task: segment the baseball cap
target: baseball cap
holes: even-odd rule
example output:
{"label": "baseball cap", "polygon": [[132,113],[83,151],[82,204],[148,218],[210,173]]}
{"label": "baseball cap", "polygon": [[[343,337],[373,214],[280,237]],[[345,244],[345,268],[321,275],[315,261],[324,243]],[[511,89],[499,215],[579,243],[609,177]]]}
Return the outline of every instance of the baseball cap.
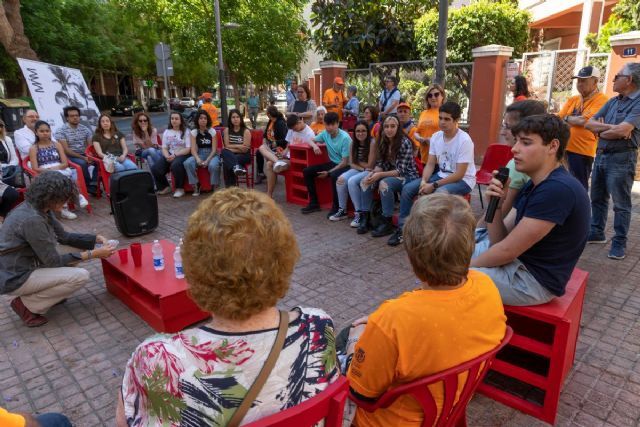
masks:
{"label": "baseball cap", "polygon": [[200,98],[205,99],[212,99],[213,97],[213,95],[211,93],[207,92],[203,93],[202,94],[200,97]]}
{"label": "baseball cap", "polygon": [[580,79],[585,78],[589,78],[593,77],[600,78],[600,73],[599,69],[593,66],[587,66],[582,68],[581,68],[577,74],[577,75],[573,76],[572,79],[578,78]]}
{"label": "baseball cap", "polygon": [[344,81],[341,77],[337,77],[334,79],[334,83],[340,85],[344,85]]}
{"label": "baseball cap", "polygon": [[402,102],[397,105],[396,109],[405,108],[411,110],[411,106],[407,103],[406,102]]}

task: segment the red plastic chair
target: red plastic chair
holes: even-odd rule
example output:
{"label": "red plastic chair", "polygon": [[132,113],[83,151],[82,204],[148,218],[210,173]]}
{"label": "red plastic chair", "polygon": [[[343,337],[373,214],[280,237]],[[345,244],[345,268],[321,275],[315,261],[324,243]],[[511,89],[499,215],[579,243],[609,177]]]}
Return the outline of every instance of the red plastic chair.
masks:
{"label": "red plastic chair", "polygon": [[481,189],[481,185],[489,185],[493,176],[492,172],[501,167],[505,167],[508,162],[512,159],[513,155],[510,146],[502,144],[490,144],[487,148],[481,167],[476,173],[476,182],[478,186],[481,207],[484,208],[483,199]]}
{"label": "red plastic chair", "polygon": [[[96,198],[101,198],[100,186],[101,182],[107,198],[110,199],[110,190],[109,181],[111,174],[105,168],[102,160],[97,154],[93,145],[89,145],[85,151],[85,155],[94,162],[94,166],[99,168],[99,172],[98,181],[96,188]],[[135,155],[131,154],[126,155],[135,163],[136,163]]]}
{"label": "red plastic chair", "polygon": [[[507,326],[505,334],[500,344],[492,350],[469,361],[443,371],[391,389],[387,391],[378,399],[374,402],[365,402],[350,394],[350,399],[359,407],[369,412],[373,412],[380,408],[387,408],[401,395],[409,394],[422,406],[424,417],[421,427],[449,427],[453,426],[462,427],[467,427],[466,414],[466,408],[475,391],[482,381],[489,369],[498,351],[502,349],[510,340],[513,334],[511,327]],[[442,383],[444,390],[444,399],[442,409],[438,415],[436,402],[427,386]],[[468,372],[467,379],[457,401],[455,400],[458,389],[459,374]]]}
{"label": "red plastic chair", "polygon": [[[89,201],[89,197],[84,180],[84,176],[82,170],[80,166],[72,162],[68,161],[68,166],[76,170],[76,183],[79,193],[83,195],[87,201]],[[26,157],[21,159],[21,165],[25,173],[32,178],[34,178],[39,174],[29,166],[29,159],[30,158]],[[87,203],[86,209],[89,214],[92,213],[92,208],[90,203]],[[74,204],[71,202],[68,204],[73,208]]]}
{"label": "red plastic chair", "polygon": [[323,419],[325,420],[324,427],[342,427],[344,406],[348,395],[348,383],[346,377],[342,376],[319,394],[291,408],[245,425],[243,427],[309,427],[314,425]]}

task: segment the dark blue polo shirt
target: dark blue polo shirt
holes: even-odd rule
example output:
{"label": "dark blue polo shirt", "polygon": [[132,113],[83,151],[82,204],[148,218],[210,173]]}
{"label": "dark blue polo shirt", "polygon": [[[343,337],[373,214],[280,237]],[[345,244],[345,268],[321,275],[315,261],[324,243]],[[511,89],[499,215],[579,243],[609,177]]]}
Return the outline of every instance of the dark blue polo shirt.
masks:
{"label": "dark blue polo shirt", "polygon": [[611,98],[607,102],[592,118],[595,119],[604,118],[604,123],[617,125],[625,121],[635,126],[630,139],[618,139],[610,140],[602,138],[598,138],[598,149],[604,149],[621,146],[626,146],[637,149],[640,145],[640,89],[627,96],[619,95]]}

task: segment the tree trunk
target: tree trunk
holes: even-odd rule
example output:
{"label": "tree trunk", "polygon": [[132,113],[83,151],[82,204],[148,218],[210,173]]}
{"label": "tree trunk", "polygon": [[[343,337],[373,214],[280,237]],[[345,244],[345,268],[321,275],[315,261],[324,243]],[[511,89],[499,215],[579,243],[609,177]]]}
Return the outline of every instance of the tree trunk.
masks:
{"label": "tree trunk", "polygon": [[0,42],[11,57],[38,60],[38,56],[31,47],[28,39],[24,32],[24,27],[20,11],[20,0],[3,0],[0,4]]}

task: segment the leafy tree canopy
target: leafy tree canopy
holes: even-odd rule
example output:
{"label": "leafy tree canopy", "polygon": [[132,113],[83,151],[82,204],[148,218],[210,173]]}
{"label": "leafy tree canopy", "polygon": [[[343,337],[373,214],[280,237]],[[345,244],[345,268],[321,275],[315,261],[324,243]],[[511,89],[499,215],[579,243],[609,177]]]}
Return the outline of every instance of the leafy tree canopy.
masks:
{"label": "leafy tree canopy", "polygon": [[614,35],[628,32],[636,30],[640,30],[640,2],[637,0],[620,0],[616,6],[612,9],[612,13],[607,22],[601,29],[599,34],[591,33],[587,38],[587,43],[592,51],[605,52],[610,52],[611,48],[609,42],[609,38]]}
{"label": "leafy tree canopy", "polygon": [[[467,6],[456,9],[450,9],[448,19],[447,56],[447,62],[467,62],[472,61],[472,49],[483,45],[498,44],[514,47],[514,58],[526,51],[529,31],[528,27],[531,17],[529,12],[520,10],[511,0],[497,1],[479,0]],[[416,44],[421,57],[426,58],[436,57],[437,47],[438,21],[438,10],[432,10],[420,17],[416,23]]]}
{"label": "leafy tree canopy", "polygon": [[408,60],[415,59],[416,47],[414,33],[414,19],[437,5],[437,0],[315,0],[312,6],[311,22],[314,26],[313,39],[316,50],[322,53],[328,58],[348,62],[350,68],[366,68],[370,63]]}

